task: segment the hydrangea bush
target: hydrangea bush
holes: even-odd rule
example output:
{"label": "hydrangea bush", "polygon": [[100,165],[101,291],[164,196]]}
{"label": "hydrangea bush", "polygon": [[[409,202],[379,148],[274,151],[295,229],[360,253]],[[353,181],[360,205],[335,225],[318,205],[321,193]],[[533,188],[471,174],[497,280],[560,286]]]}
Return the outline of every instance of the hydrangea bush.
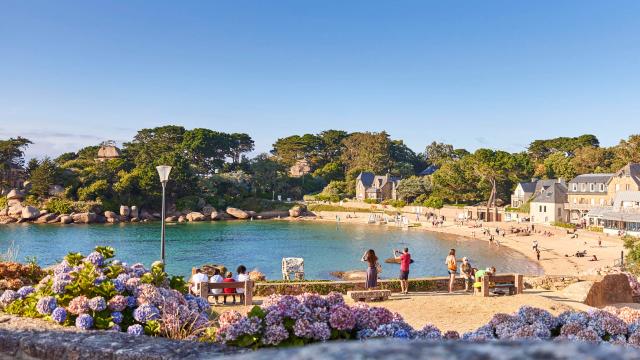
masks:
{"label": "hydrangea bush", "polygon": [[523,306],[514,314],[497,313],[488,323],[473,331],[461,335],[455,331],[443,332],[431,323],[419,329],[415,329],[405,322],[400,315],[380,307],[373,307],[360,303],[350,306],[344,303],[340,294],[332,293],[326,296],[306,293],[298,296],[276,295],[266,298],[261,306],[255,306],[245,317],[236,311],[223,312],[218,319],[216,341],[226,345],[256,348],[263,347],[301,345],[314,342],[341,339],[358,339],[363,340],[386,337],[410,340],[414,339],[436,341],[461,339],[466,341],[479,342],[497,340],[542,340],[603,342],[640,346],[640,310],[625,308],[619,309],[610,307],[589,312],[568,311],[556,316],[543,309]]}
{"label": "hydrangea bush", "polygon": [[156,262],[148,270],[141,264],[128,265],[114,259],[114,250],[109,247],[96,247],[95,251],[84,257],[78,253],[70,253],[34,286],[23,286],[15,291],[7,290],[0,297],[0,308],[9,313],[27,317],[44,318],[51,321],[85,330],[92,329],[123,331],[133,335],[147,334],[179,338],[195,337],[209,325],[209,305],[205,299],[183,294],[187,289],[185,281],[180,277],[169,278],[162,263]]}

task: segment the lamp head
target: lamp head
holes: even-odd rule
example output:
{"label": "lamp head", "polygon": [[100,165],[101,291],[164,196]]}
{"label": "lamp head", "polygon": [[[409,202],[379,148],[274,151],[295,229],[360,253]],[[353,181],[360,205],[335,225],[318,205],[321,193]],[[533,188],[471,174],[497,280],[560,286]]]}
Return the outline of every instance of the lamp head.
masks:
{"label": "lamp head", "polygon": [[157,166],[156,168],[158,172],[160,180],[162,183],[166,183],[168,181],[169,175],[171,171],[172,167],[170,166],[164,165],[160,165],[162,166]]}

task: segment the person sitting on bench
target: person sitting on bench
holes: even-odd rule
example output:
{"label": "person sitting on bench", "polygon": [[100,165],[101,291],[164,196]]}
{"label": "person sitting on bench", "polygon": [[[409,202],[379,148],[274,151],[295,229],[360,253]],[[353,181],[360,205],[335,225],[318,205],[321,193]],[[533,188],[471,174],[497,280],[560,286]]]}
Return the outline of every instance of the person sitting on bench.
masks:
{"label": "person sitting on bench", "polygon": [[207,275],[203,273],[201,269],[200,268],[196,268],[196,272],[192,277],[190,280],[191,285],[190,289],[192,293],[193,294],[197,294],[197,284],[209,282],[209,279]]}
{"label": "person sitting on bench", "polygon": [[[233,297],[233,301],[234,305],[236,302],[236,298],[235,293],[236,295],[236,289],[232,288],[225,288],[223,289],[224,297],[224,302],[226,305],[227,301],[227,296],[230,295]],[[227,272],[226,276],[223,282],[235,282],[232,272]]]}
{"label": "person sitting on bench", "polygon": [[[214,268],[214,275],[209,279],[210,283],[222,283],[224,280],[220,273],[220,269],[216,268]],[[215,303],[218,304],[218,295],[219,295],[223,293],[223,289],[211,289],[211,293],[213,294],[215,299]]]}
{"label": "person sitting on bench", "polygon": [[[237,281],[240,282],[245,282],[251,279],[249,277],[246,273],[247,269],[244,265],[240,265],[237,269]],[[238,293],[244,293],[244,289],[243,288],[239,288],[235,290]]]}

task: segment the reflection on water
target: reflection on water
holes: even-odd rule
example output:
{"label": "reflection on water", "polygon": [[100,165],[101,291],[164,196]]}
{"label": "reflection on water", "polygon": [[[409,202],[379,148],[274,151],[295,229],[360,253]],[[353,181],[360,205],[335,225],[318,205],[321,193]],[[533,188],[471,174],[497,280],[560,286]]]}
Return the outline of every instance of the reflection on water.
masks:
{"label": "reflection on water", "polygon": [[[517,272],[527,274],[539,274],[543,272],[537,264],[517,252],[504,247],[498,248],[482,241],[466,240],[450,235],[432,233],[415,229],[404,230],[383,226],[369,225],[274,221],[235,222],[231,221],[167,225],[167,268],[170,273],[188,275],[191,267],[207,263],[224,264],[233,270],[238,264],[244,264],[250,269],[257,268],[266,274],[269,279],[281,278],[281,257],[304,257],[306,277],[314,279],[330,279],[330,271],[362,269],[366,266],[360,260],[364,251],[373,248],[381,259],[392,256],[392,250],[408,246],[415,261],[411,268],[411,276],[443,276],[447,274],[444,260],[450,248],[456,248],[458,257],[467,256],[475,267],[481,268],[493,265],[501,272]],[[59,260],[70,251],[90,252],[96,245],[109,245],[116,248],[118,258],[131,263],[139,261],[147,265],[159,258],[160,240],[160,223],[146,224],[88,225],[40,225],[14,224],[0,227],[0,251],[5,251],[13,239],[18,248],[20,260],[28,256],[36,256],[40,265],[49,265]],[[383,264],[382,277],[396,277],[398,270],[397,265]]]}

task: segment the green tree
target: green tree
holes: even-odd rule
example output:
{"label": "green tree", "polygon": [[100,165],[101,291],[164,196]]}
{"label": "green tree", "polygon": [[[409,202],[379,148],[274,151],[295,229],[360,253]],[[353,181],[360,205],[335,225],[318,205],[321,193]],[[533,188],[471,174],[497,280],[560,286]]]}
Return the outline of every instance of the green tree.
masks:
{"label": "green tree", "polygon": [[427,162],[437,166],[441,166],[444,162],[456,159],[456,155],[454,152],[454,148],[452,145],[434,141],[431,144],[427,145],[425,149],[424,156]]}
{"label": "green tree", "polygon": [[589,146],[585,147],[582,147],[575,150],[573,158],[571,160],[571,165],[576,174],[597,173],[603,173],[611,171],[611,164],[613,156],[612,152],[606,148]]}
{"label": "green tree", "polygon": [[446,162],[432,175],[432,179],[434,194],[439,197],[455,203],[466,202],[479,199],[481,195],[478,186],[480,181],[473,171],[473,165],[470,156],[466,156],[457,161],[452,161]]}
{"label": "green tree", "polygon": [[275,155],[279,162],[287,166],[292,166],[299,159],[307,158],[312,164],[316,164],[319,159],[319,152],[322,145],[322,140],[317,136],[310,134],[304,134],[303,136],[295,135],[278,139],[273,145],[272,155]]}
{"label": "green tree", "polygon": [[397,191],[399,198],[403,200],[408,203],[414,202],[419,196],[424,195],[429,195],[432,191],[431,177],[429,176],[422,177],[416,176],[412,176],[402,180],[399,185]]}
{"label": "green tree", "polygon": [[233,133],[229,135],[230,146],[228,155],[232,160],[233,164],[240,164],[242,155],[246,153],[250,152],[254,150],[254,142],[248,134],[244,133]]}
{"label": "green tree", "polygon": [[613,153],[615,154],[615,158],[612,165],[613,169],[612,170],[616,171],[624,166],[630,162],[640,163],[640,134],[638,134],[629,136],[627,140],[621,140],[619,144],[613,148]]}
{"label": "green tree", "polygon": [[32,142],[26,138],[20,137],[15,138],[10,138],[6,140],[0,140],[0,187],[4,187],[11,183],[11,175],[12,177],[11,169],[15,167],[22,167],[24,164],[24,151]]}
{"label": "green tree", "polygon": [[338,161],[334,161],[336,162],[331,162],[326,164],[322,167],[315,170],[313,173],[314,176],[318,176],[323,178],[329,182],[336,180],[343,180],[345,175],[344,172],[344,166]]}
{"label": "green tree", "polygon": [[375,133],[367,132],[358,132],[353,133],[343,140],[344,150],[341,158],[343,163],[347,165],[347,170],[350,171],[357,169],[364,171],[371,171],[375,173],[385,173],[389,171],[391,167],[391,162],[390,149],[391,143],[389,136],[386,132]]}
{"label": "green tree", "polygon": [[566,180],[570,180],[576,176],[576,171],[573,166],[571,158],[564,153],[560,152],[556,152],[548,156],[543,162],[544,166],[544,177],[549,178],[562,178]]}
{"label": "green tree", "polygon": [[203,128],[197,128],[187,131],[183,134],[183,138],[181,146],[187,159],[189,160],[194,168],[196,173],[202,175],[214,173],[214,169],[221,169],[225,161],[225,157],[229,155],[231,151],[231,137],[227,134]]}
{"label": "green tree", "polygon": [[59,170],[55,162],[46,156],[32,172],[30,179],[32,184],[30,192],[38,197],[45,197],[49,195],[49,187],[55,184],[59,177]]}
{"label": "green tree", "polygon": [[599,147],[599,140],[594,135],[587,134],[576,137],[560,137],[552,139],[540,140],[536,140],[531,143],[528,148],[528,151],[534,161],[538,162],[542,161],[552,154],[558,152],[562,152],[572,154],[577,149],[581,147],[591,146],[592,147]]}
{"label": "green tree", "polygon": [[253,173],[252,183],[255,189],[263,193],[271,193],[273,200],[275,197],[275,193],[281,191],[284,187],[286,180],[286,167],[274,160],[267,154],[263,153],[251,160],[251,169]]}
{"label": "green tree", "polygon": [[347,132],[339,130],[327,130],[322,132],[317,135],[322,142],[319,155],[321,159],[321,164],[340,161],[339,160],[344,149],[342,141],[348,136]]}

